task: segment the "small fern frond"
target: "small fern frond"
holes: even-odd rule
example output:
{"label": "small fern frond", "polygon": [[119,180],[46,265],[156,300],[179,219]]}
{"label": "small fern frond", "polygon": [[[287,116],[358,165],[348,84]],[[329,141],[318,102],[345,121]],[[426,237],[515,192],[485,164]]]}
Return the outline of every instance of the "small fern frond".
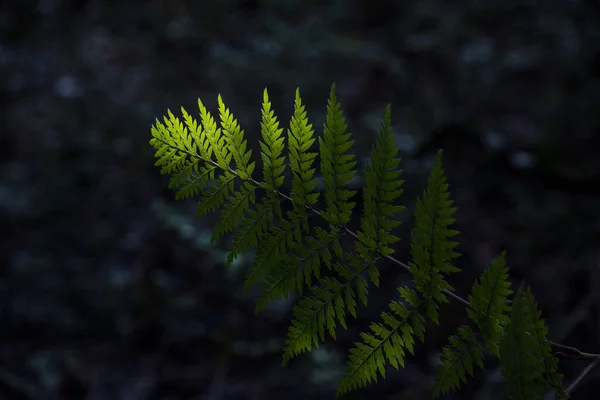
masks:
{"label": "small fern frond", "polygon": [[221,128],[218,128],[216,123],[210,112],[206,108],[200,99],[198,99],[198,104],[203,130],[203,134],[206,139],[204,143],[206,147],[207,162],[212,161],[212,155],[215,155],[217,165],[223,170],[228,170],[230,165],[231,155],[227,148],[227,142],[224,136],[221,132]]}
{"label": "small fern frond", "polygon": [[213,229],[211,240],[213,242],[219,237],[230,232],[239,225],[240,222],[249,209],[251,204],[254,205],[256,201],[255,196],[256,186],[246,181],[242,183],[241,188],[232,195],[220,214],[219,219]]}
{"label": "small fern frond", "polygon": [[338,397],[345,392],[378,380],[378,374],[385,378],[385,366],[387,361],[395,368],[404,367],[405,351],[414,354],[415,337],[424,340],[425,324],[425,318],[420,314],[419,309],[421,302],[416,292],[408,288],[400,288],[399,291],[403,299],[410,307],[401,302],[393,301],[389,304],[390,312],[384,312],[380,315],[384,323],[371,323],[370,328],[372,333],[361,333],[362,342],[354,342],[355,347],[350,349],[347,366],[336,393]]}
{"label": "small fern frond", "polygon": [[460,271],[452,265],[451,261],[459,256],[454,250],[458,243],[450,239],[459,233],[449,227],[456,221],[452,217],[456,210],[449,196],[447,180],[441,165],[441,152],[437,153],[434,165],[429,177],[426,190],[421,199],[417,200],[415,215],[415,224],[411,234],[411,252],[413,261],[409,265],[417,290],[422,294],[427,315],[434,323],[439,324],[439,304],[448,302],[443,290],[453,290],[452,286],[445,280],[445,275]]}
{"label": "small fern frond", "polygon": [[504,327],[508,320],[507,312],[511,310],[506,298],[512,293],[508,279],[508,269],[505,265],[505,252],[502,252],[499,256],[495,258],[472,287],[468,300],[470,305],[467,311],[469,317],[477,326],[482,335],[485,344],[488,350],[495,356],[499,356],[499,349],[498,345],[501,338]]}
{"label": "small fern frond", "polygon": [[292,187],[291,196],[294,206],[294,210],[298,213],[306,213],[306,207],[316,203],[320,194],[314,192],[317,180],[313,178],[316,170],[312,166],[317,153],[309,151],[315,141],[313,137],[314,131],[312,126],[309,122],[305,108],[301,101],[299,89],[297,89],[295,95],[294,112],[291,119],[288,131],[289,160],[292,173]]}
{"label": "small fern frond", "polygon": [[266,276],[269,276],[277,273],[278,269],[283,268],[282,261],[288,253],[293,248],[293,244],[302,242],[301,228],[306,218],[291,211],[287,213],[288,219],[279,219],[279,226],[272,226],[269,232],[259,244],[257,252],[255,256],[253,265],[246,278],[244,285],[247,290]]}
{"label": "small fern frond", "polygon": [[244,132],[240,127],[238,122],[230,111],[226,106],[221,96],[222,95],[218,95],[218,106],[221,123],[221,129],[225,140],[227,144],[226,148],[235,161],[236,165],[235,171],[241,179],[248,179],[252,174],[255,167],[255,163],[250,161],[252,153],[252,149],[247,149],[247,141],[245,138]]}
{"label": "small fern frond", "polygon": [[293,309],[294,316],[289,327],[281,363],[286,364],[293,357],[311,349],[313,344],[318,347],[320,342],[324,341],[326,328],[331,337],[335,338],[336,318],[345,328],[344,296],[344,289],[350,286],[345,285],[335,278],[324,277],[320,281],[320,285],[311,288],[315,296],[303,297]]}
{"label": "small fern frond", "polygon": [[531,311],[527,292],[521,286],[518,291],[513,302],[510,320],[505,329],[500,348],[501,368],[509,399],[543,399],[543,392],[548,389],[539,384],[542,383],[543,360],[539,359],[535,353],[536,345],[535,338],[531,333],[534,323],[531,319]]}
{"label": "small fern frond", "polygon": [[[260,185],[267,191],[267,195],[272,204],[279,205],[280,203],[275,201],[279,198],[275,192],[284,182],[285,158],[282,154],[285,146],[283,137],[281,136],[283,129],[279,127],[279,123],[271,106],[266,88],[263,93],[263,100],[261,114],[261,131],[262,141],[258,141],[261,148],[261,157],[263,165],[263,181]],[[276,207],[277,215],[281,217],[281,208]]]}
{"label": "small fern frond", "polygon": [[225,201],[229,198],[230,193],[234,192],[236,175],[229,171],[225,171],[223,175],[219,176],[217,180],[206,186],[202,192],[201,198],[197,204],[196,211],[197,217],[207,214],[209,212],[215,211],[225,205]]}
{"label": "small fern frond", "polygon": [[467,374],[473,378],[474,372],[474,365],[478,366],[480,369],[484,369],[482,347],[478,342],[475,334],[469,326],[462,325],[458,330],[458,335],[452,335],[449,339],[451,345],[443,347],[441,358],[442,364],[438,366],[437,371],[433,395],[436,398],[452,390],[456,390],[460,387],[461,383],[466,383]]}
{"label": "small fern frond", "polygon": [[311,349],[313,344],[318,347],[319,343],[325,340],[326,330],[332,338],[336,339],[336,328],[338,323],[347,330],[346,319],[347,312],[356,318],[356,295],[367,306],[368,282],[360,275],[369,267],[361,263],[357,255],[351,253],[344,256],[349,265],[342,263],[335,263],[332,268],[338,273],[339,278],[326,277],[319,280],[319,284],[311,288],[313,296],[301,298],[293,310],[294,316],[288,331],[286,343],[283,355],[283,364],[285,364],[293,357]]}
{"label": "small fern frond", "polygon": [[155,156],[157,159],[154,165],[161,168],[160,173],[164,175],[174,174],[189,166],[194,161],[189,161],[188,157],[195,154],[194,149],[194,141],[188,131],[177,117],[168,109],[167,116],[163,118],[164,124],[157,119],[151,129],[152,137],[150,143],[156,150]]}
{"label": "small fern frond", "polygon": [[374,262],[376,253],[386,256],[393,254],[394,250],[389,246],[401,239],[390,232],[401,223],[396,219],[398,214],[404,210],[403,206],[394,204],[404,191],[400,188],[405,182],[399,178],[403,171],[398,168],[400,159],[396,157],[398,150],[394,140],[391,125],[391,107],[387,105],[379,134],[372,150],[370,163],[365,176],[364,201],[364,215],[361,221],[361,229],[358,233],[357,250],[368,262]]}
{"label": "small fern frond", "polygon": [[304,244],[294,243],[282,262],[282,267],[273,272],[266,280],[263,285],[259,299],[256,308],[257,312],[266,307],[269,303],[275,299],[287,298],[294,295],[296,290],[301,296],[304,283],[310,288],[313,277],[319,279],[321,262],[330,268],[332,264],[332,255],[329,249],[334,246],[339,246],[339,233],[335,231],[326,231],[319,227],[315,227],[316,238],[309,236],[304,237]]}
{"label": "small fern frond", "polygon": [[551,352],[550,346],[546,337],[547,329],[531,293],[528,287],[525,289],[522,284],[515,297],[509,321],[505,329],[500,345],[501,370],[505,381],[505,388],[510,399],[543,399],[547,390],[553,386],[558,388],[559,397],[564,395],[562,388],[561,377],[556,370],[557,364]]}
{"label": "small fern frond", "polygon": [[[238,229],[235,233],[229,249],[229,253],[227,257],[227,265],[229,266],[236,259],[238,255],[246,251],[250,248],[257,248],[259,243],[266,235],[269,227],[273,225],[273,209],[276,209],[272,202],[266,201],[264,205],[259,203],[255,204],[256,210],[248,209],[245,216],[242,220]],[[275,200],[278,204],[281,200]]]}
{"label": "small fern frond", "polygon": [[197,196],[201,191],[210,181],[214,179],[216,167],[209,165],[205,167],[199,167],[201,159],[190,159],[186,166],[179,171],[172,175],[168,187],[176,190],[176,200],[187,199]]}
{"label": "small fern frond", "polygon": [[319,138],[321,162],[321,171],[324,181],[326,210],[322,215],[327,222],[334,225],[345,224],[349,222],[354,203],[349,201],[357,192],[343,188],[356,174],[356,163],[354,154],[345,154],[355,141],[350,139],[351,133],[346,133],[347,127],[340,104],[337,100],[335,92],[335,83],[331,88],[327,109],[323,138]]}

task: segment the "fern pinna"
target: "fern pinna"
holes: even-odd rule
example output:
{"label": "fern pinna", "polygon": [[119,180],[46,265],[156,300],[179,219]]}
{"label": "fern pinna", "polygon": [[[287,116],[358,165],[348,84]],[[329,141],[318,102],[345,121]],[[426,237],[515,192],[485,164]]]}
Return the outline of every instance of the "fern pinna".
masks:
{"label": "fern pinna", "polygon": [[[393,230],[400,224],[398,216],[405,208],[399,203],[403,183],[398,152],[391,126],[391,110],[387,107],[366,169],[360,229],[356,233],[346,227],[357,207],[353,199],[356,193],[347,184],[357,173],[355,156],[350,152],[353,143],[332,84],[327,106],[327,113],[322,136],[316,136],[298,91],[295,96],[294,111],[285,135],[273,110],[266,89],[263,94],[259,140],[262,177],[255,178],[255,161],[242,129],[219,95],[218,100],[219,124],[199,99],[199,122],[182,108],[182,119],[170,112],[152,126],[150,143],[156,150],[156,165],[168,176],[179,200],[199,195],[197,215],[219,210],[219,218],[213,230],[212,240],[233,232],[227,264],[231,264],[241,253],[255,249],[253,263],[246,277],[245,286],[260,285],[261,289],[256,307],[257,313],[273,301],[298,294],[302,296],[293,309],[293,317],[283,351],[283,363],[323,342],[327,334],[335,339],[339,324],[345,329],[348,316],[356,317],[358,304],[367,305],[370,287],[379,285],[378,259],[387,258],[405,267],[412,276],[412,285],[398,288],[398,298],[390,301],[389,307],[350,350],[348,363],[337,391],[337,396],[385,376],[387,363],[396,368],[403,367],[408,353],[413,354],[416,340],[424,340],[428,321],[439,325],[439,308],[453,293],[447,277],[460,271],[454,264],[457,231],[452,228],[454,208],[438,152],[423,195],[417,200],[414,226],[410,236],[411,262],[405,265],[392,257],[397,237]],[[433,391],[434,397],[458,389],[474,371],[475,367],[483,368],[484,350],[500,359],[510,399],[541,399],[548,388],[555,387],[558,398],[566,398],[546,334],[547,330],[528,290],[520,289],[512,306],[507,299],[511,292],[504,254],[500,254],[473,285],[467,306],[468,325],[461,326],[442,352]],[[316,189],[319,178],[324,183],[323,209],[316,208],[321,194]],[[342,236],[350,236],[354,241],[353,249],[342,249]],[[291,175],[291,193],[284,194],[280,188]],[[281,201],[292,202],[285,213]]]}

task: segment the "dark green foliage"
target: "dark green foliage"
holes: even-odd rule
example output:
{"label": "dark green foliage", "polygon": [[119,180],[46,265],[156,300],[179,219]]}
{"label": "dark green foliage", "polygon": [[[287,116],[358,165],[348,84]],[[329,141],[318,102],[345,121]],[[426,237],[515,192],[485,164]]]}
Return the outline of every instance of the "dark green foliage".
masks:
{"label": "dark green foliage", "polygon": [[510,399],[529,399],[534,400],[543,399],[546,391],[549,386],[557,388],[557,397],[562,398],[567,397],[562,388],[562,377],[557,371],[557,361],[551,354],[550,345],[546,337],[547,329],[531,293],[529,289],[521,286],[515,297],[509,321],[503,333],[500,346],[500,356],[502,373],[505,379],[506,390]]}
{"label": "dark green foliage", "polygon": [[[234,233],[226,264],[230,264],[243,252],[254,248],[256,252],[245,282],[246,289],[257,284],[262,288],[255,310],[260,311],[273,301],[308,292],[295,304],[282,359],[283,363],[323,342],[327,334],[335,339],[339,323],[345,330],[349,316],[356,317],[358,304],[367,305],[370,286],[379,286],[378,260],[386,257],[410,271],[414,286],[398,287],[399,299],[390,301],[389,307],[350,350],[348,363],[337,391],[339,395],[385,376],[388,363],[395,368],[404,367],[407,356],[414,353],[416,339],[424,341],[428,320],[439,325],[440,307],[453,293],[447,277],[460,271],[454,264],[457,231],[452,228],[455,210],[439,152],[421,199],[417,199],[414,226],[411,233],[411,261],[406,265],[390,257],[399,238],[393,231],[400,224],[398,216],[405,208],[398,202],[403,192],[398,153],[391,127],[391,111],[388,105],[366,169],[360,229],[356,234],[346,226],[355,210],[355,191],[348,188],[348,183],[356,174],[356,162],[351,150],[353,143],[333,85],[327,105],[327,114],[322,137],[316,138],[297,90],[286,142],[265,90],[263,94],[260,149],[262,177],[256,180],[252,152],[237,121],[218,96],[219,126],[199,100],[200,123],[182,109],[183,122],[170,112],[153,126],[151,144],[156,150],[156,165],[168,176],[179,200],[199,196],[197,215],[219,210],[220,216],[213,230],[212,239]],[[556,360],[551,354],[545,325],[529,291],[519,290],[511,310],[507,297],[511,292],[503,252],[472,286],[467,313],[471,325],[462,325],[443,350],[433,392],[437,396],[459,388],[474,372],[475,367],[484,368],[484,345],[491,355],[499,357],[509,396],[515,399],[538,399],[550,387],[556,387],[559,397],[565,397]],[[316,192],[317,155],[324,186],[324,210],[316,208],[320,193]],[[291,191],[288,196],[280,191],[288,165],[291,173]],[[354,239],[354,249],[343,249],[340,240],[346,234]],[[291,201],[290,211],[282,212],[281,201]]]}

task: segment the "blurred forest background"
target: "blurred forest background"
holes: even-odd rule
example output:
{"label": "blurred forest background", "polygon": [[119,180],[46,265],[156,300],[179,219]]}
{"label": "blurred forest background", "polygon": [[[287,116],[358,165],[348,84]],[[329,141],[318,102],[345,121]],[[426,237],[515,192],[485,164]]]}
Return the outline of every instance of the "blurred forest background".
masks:
{"label": "blurred forest background", "polygon": [[[268,87],[277,115],[286,127],[293,107],[294,90],[298,87],[319,135],[331,82],[336,82],[362,168],[387,103],[392,103],[393,124],[402,153],[406,182],[404,202],[408,209],[396,258],[408,260],[408,218],[417,195],[422,192],[435,150],[444,148],[444,163],[457,207],[462,273],[451,281],[462,296],[494,256],[505,248],[513,280],[529,282],[547,321],[551,339],[590,352],[600,352],[600,4],[591,0],[505,1],[381,0],[157,0],[135,1],[68,0],[0,0],[0,399],[123,399],[127,400],[332,399],[350,345],[409,278],[403,270],[382,263],[382,285],[349,328],[327,344],[281,368],[280,355],[293,303],[278,303],[257,317],[252,311],[256,293],[241,290],[248,259],[227,270],[223,263],[227,242],[210,244],[212,218],[196,219],[194,201],[177,202],[154,163],[149,126],[168,109],[195,111],[198,96],[214,112],[218,92],[241,122],[253,147],[257,145],[262,89]],[[347,395],[346,399],[429,399],[438,352],[466,315],[459,303],[444,308],[441,328],[433,328],[403,371],[389,370],[387,380]],[[465,389],[447,399],[503,399],[501,378],[497,364],[491,361]],[[574,399],[595,398],[600,382],[597,371],[575,392]],[[586,366],[582,361],[562,361],[567,384]]]}

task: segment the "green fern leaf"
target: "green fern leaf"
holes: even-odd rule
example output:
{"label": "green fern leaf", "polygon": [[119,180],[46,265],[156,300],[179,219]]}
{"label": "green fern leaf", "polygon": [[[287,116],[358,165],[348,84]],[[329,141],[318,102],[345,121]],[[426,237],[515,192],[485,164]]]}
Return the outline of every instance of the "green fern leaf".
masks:
{"label": "green fern leaf", "polygon": [[232,155],[227,148],[227,143],[225,135],[222,135],[221,128],[218,128],[214,119],[210,113],[203,104],[199,98],[198,103],[203,128],[203,132],[206,138],[207,152],[206,152],[209,159],[214,154],[217,161],[217,165],[223,170],[228,171],[230,164]]}
{"label": "green fern leaf", "polygon": [[[314,131],[308,120],[304,105],[302,105],[299,89],[297,89],[295,97],[294,110],[288,131],[289,157],[290,166],[292,171],[292,198],[295,212],[300,213],[306,213],[306,207],[315,204],[319,198],[319,193],[314,193],[316,182],[314,178],[315,170],[312,165],[317,154],[309,151],[315,141],[313,137]],[[308,226],[306,226],[304,231],[308,231]]]}
{"label": "green fern leaf", "polygon": [[391,125],[391,108],[388,104],[386,108],[382,125],[371,155],[371,160],[366,175],[366,182],[364,190],[364,215],[361,221],[361,229],[358,233],[357,250],[368,262],[374,262],[376,253],[386,256],[393,254],[394,250],[389,246],[400,240],[391,233],[392,229],[401,224],[396,218],[398,214],[404,210],[403,206],[394,204],[403,192],[401,188],[404,181],[399,178],[402,172],[398,167],[400,159],[396,157],[398,150],[394,140]]}
{"label": "green fern leaf", "polygon": [[433,394],[436,398],[453,390],[457,390],[460,386],[461,382],[466,383],[467,375],[474,376],[474,364],[481,369],[484,369],[482,347],[477,341],[475,333],[467,326],[461,326],[458,330],[458,336],[454,335],[449,338],[450,345],[443,348],[441,358],[442,364],[438,366]]}
{"label": "green fern leaf", "polygon": [[335,83],[331,88],[327,108],[327,113],[323,138],[319,138],[321,161],[321,171],[323,175],[325,186],[325,195],[326,211],[322,214],[325,220],[334,225],[345,224],[349,222],[351,213],[355,203],[348,200],[356,194],[357,191],[342,189],[356,175],[356,170],[352,169],[356,166],[355,155],[346,153],[355,141],[349,139],[351,134],[346,132],[347,128],[346,122],[335,94]]}
{"label": "green fern leaf", "polygon": [[194,150],[191,152],[196,155],[198,151],[200,153],[199,158],[203,160],[207,163],[209,162],[211,158],[208,152],[209,144],[201,124],[200,124],[181,106],[181,110],[184,121],[190,133],[191,138],[193,138],[195,146]]}
{"label": "green fern leaf", "polygon": [[220,94],[218,97],[218,105],[221,123],[221,128],[225,141],[227,144],[226,148],[234,158],[236,165],[236,172],[241,178],[245,180],[249,178],[254,170],[255,166],[255,162],[250,162],[252,150],[247,149],[247,140],[245,139],[244,132],[240,127],[238,122],[230,111],[226,106]]}
{"label": "green fern leaf", "polygon": [[244,215],[250,209],[250,205],[256,202],[255,196],[256,186],[248,182],[243,182],[241,188],[232,195],[229,201],[221,212],[220,217],[213,229],[211,240],[213,242],[219,237],[231,231],[238,226]]}
{"label": "green fern leaf", "polygon": [[505,380],[505,388],[510,399],[529,399],[534,400],[543,399],[546,392],[551,386],[559,387],[559,396],[565,395],[562,391],[561,377],[556,370],[557,363],[551,353],[550,346],[546,337],[547,329],[528,286],[525,290],[522,284],[514,300],[510,317],[500,344],[501,371]]}
{"label": "green fern leaf", "polygon": [[470,306],[467,310],[468,316],[477,326],[482,335],[485,344],[488,350],[495,356],[499,356],[499,349],[498,345],[502,335],[503,329],[508,321],[508,316],[505,314],[511,309],[507,302],[507,298],[512,292],[508,278],[508,269],[505,265],[505,252],[502,252],[499,256],[494,259],[491,264],[484,272],[479,280],[473,285],[469,299]]}
{"label": "green fern leaf", "polygon": [[200,193],[203,188],[214,178],[214,171],[215,167],[199,167],[201,159],[191,159],[188,163],[186,160],[186,166],[176,173],[172,174],[168,188],[176,190],[176,200],[186,199],[194,197]]}
{"label": "green fern leaf", "polygon": [[196,211],[197,217],[207,214],[208,212],[215,211],[224,205],[226,200],[234,190],[236,175],[231,172],[227,171],[216,180],[213,182],[204,189],[200,200],[197,204]]}
{"label": "green fern leaf", "polygon": [[398,290],[405,302],[412,307],[408,308],[404,303],[394,301],[389,304],[390,312],[385,312],[380,315],[384,323],[372,323],[370,327],[372,333],[361,333],[362,342],[356,342],[354,348],[350,349],[349,360],[345,372],[336,392],[338,396],[348,391],[378,380],[378,374],[385,378],[385,365],[387,360],[395,368],[404,367],[405,350],[414,355],[414,337],[424,340],[425,320],[418,310],[422,302],[412,289],[402,288]]}
{"label": "green fern leaf", "polygon": [[266,276],[276,274],[278,269],[283,268],[282,261],[294,243],[302,242],[301,228],[306,218],[291,211],[287,213],[288,218],[279,220],[280,227],[273,226],[270,231],[265,237],[259,245],[257,253],[254,259],[254,264],[247,276],[244,285],[247,290]]}
{"label": "green fern leaf", "polygon": [[338,240],[340,236],[338,232],[332,231],[328,232],[317,226],[315,229],[316,238],[309,236],[304,237],[305,244],[292,243],[292,247],[288,253],[284,258],[283,266],[272,273],[266,280],[262,287],[261,294],[257,303],[256,312],[260,311],[275,299],[282,299],[295,294],[296,289],[301,296],[304,283],[310,288],[313,277],[319,279],[320,273],[320,267],[321,263],[331,268],[332,263],[332,255],[329,248],[339,246]]}
{"label": "green fern leaf", "polygon": [[[282,184],[284,180],[285,158],[282,154],[284,149],[284,139],[281,135],[283,129],[279,128],[279,123],[271,108],[267,90],[265,88],[263,95],[261,129],[262,141],[259,142],[262,152],[261,157],[263,164],[263,178],[262,187],[267,190],[267,194],[270,200],[270,204],[279,205],[277,194],[275,192]],[[281,209],[276,207],[277,215],[281,217]]]}
{"label": "green fern leaf", "polygon": [[238,255],[246,251],[250,248],[257,248],[260,241],[262,241],[273,222],[273,210],[275,207],[272,202],[266,201],[265,204],[255,204],[256,210],[248,209],[245,216],[242,220],[239,227],[234,236],[227,258],[227,266],[231,265]]}
{"label": "green fern leaf", "polygon": [[[357,256],[353,254],[348,254],[344,257],[350,265],[336,263],[332,268],[339,274],[340,279],[327,277],[319,279],[319,284],[312,287],[311,292],[315,295],[302,298],[293,310],[294,316],[288,331],[286,343],[283,355],[283,364],[287,363],[293,357],[311,349],[313,344],[317,347],[325,338],[326,329],[332,338],[336,339],[336,328],[338,323],[347,330],[346,319],[347,312],[356,318],[356,295],[367,306],[368,282],[360,275],[369,267],[362,264]],[[356,292],[352,286],[356,284]]]}
{"label": "green fern leaf", "polygon": [[168,109],[167,116],[163,118],[164,124],[156,120],[152,130],[153,139],[150,142],[156,150],[155,156],[157,159],[154,165],[161,167],[160,173],[164,175],[172,174],[177,172],[189,165],[187,161],[190,154],[189,147],[190,135],[179,119]]}
{"label": "green fern leaf", "polygon": [[427,188],[422,198],[418,200],[415,213],[415,225],[411,235],[411,252],[413,261],[409,265],[417,290],[423,295],[425,309],[428,316],[434,323],[439,324],[439,304],[449,302],[442,290],[453,290],[452,286],[445,280],[445,275],[460,271],[452,265],[451,260],[460,256],[454,250],[458,243],[450,239],[459,233],[450,227],[454,220],[451,216],[457,211],[449,197],[448,184],[441,165],[441,151],[436,157],[434,166],[428,180]]}
{"label": "green fern leaf", "polygon": [[533,324],[528,296],[521,285],[518,291],[512,306],[510,320],[505,329],[500,348],[501,368],[505,381],[505,385],[510,399],[542,399],[545,388],[539,384],[542,380],[543,362],[534,352],[536,345],[536,338],[530,334]]}

